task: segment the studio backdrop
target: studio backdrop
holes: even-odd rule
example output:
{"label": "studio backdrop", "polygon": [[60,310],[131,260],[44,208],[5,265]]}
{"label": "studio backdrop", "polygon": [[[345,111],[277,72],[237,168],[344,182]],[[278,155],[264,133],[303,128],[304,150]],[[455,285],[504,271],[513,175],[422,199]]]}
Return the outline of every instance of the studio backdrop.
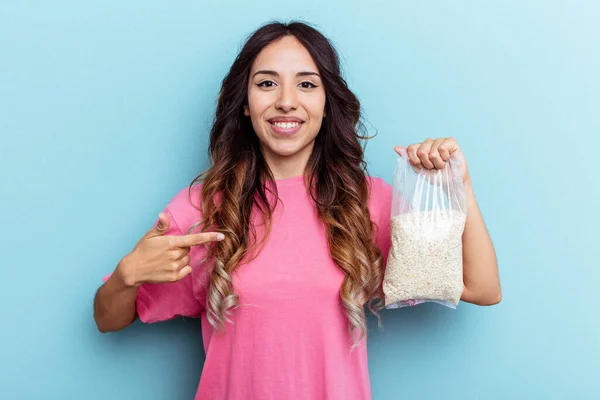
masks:
{"label": "studio backdrop", "polygon": [[207,144],[220,84],[247,35],[265,22],[299,20],[314,24],[334,42],[341,55],[346,81],[360,99],[369,133],[378,135],[365,146],[370,173],[390,183],[398,155],[392,149],[431,138],[455,136],[467,159],[475,193],[497,252],[504,300],[493,308],[461,303],[456,311],[433,303],[383,312],[383,330],[369,317],[369,366],[374,400],[417,399],[479,400],[534,399],[594,399],[600,391],[599,248],[598,244],[600,96],[600,5],[594,1],[427,1],[357,0],[284,2],[274,1],[32,1],[0,0],[0,209],[3,213],[0,234],[0,399],[193,399],[205,358],[198,319],[180,319],[148,326],[140,322],[118,333],[99,334],[93,319],[92,299],[102,280],[150,227],[167,202],[208,166]]}

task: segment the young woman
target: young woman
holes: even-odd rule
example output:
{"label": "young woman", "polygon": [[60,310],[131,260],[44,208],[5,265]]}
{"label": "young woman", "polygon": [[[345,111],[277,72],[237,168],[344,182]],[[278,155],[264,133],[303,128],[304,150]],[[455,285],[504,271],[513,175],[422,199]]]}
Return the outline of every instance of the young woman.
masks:
{"label": "young woman", "polygon": [[[180,192],[166,205],[157,222],[121,261],[96,294],[94,306],[96,323],[101,332],[117,331],[131,324],[138,317],[147,324],[182,316],[201,318],[206,357],[196,399],[227,400],[249,399],[362,400],[371,398],[367,358],[365,304],[375,314],[383,308],[382,280],[390,241],[391,186],[381,179],[368,176],[361,142],[360,103],[341,77],[338,56],[333,46],[322,34],[307,24],[297,22],[288,24],[276,23],[265,25],[251,35],[223,81],[210,140],[211,167]],[[494,249],[475,201],[465,161],[462,173],[468,196],[468,216],[463,238],[464,268],[464,291],[461,300],[486,306],[500,302],[501,293]],[[442,169],[453,152],[463,157],[454,138],[441,138],[394,149],[400,154],[407,153],[415,167]]]}

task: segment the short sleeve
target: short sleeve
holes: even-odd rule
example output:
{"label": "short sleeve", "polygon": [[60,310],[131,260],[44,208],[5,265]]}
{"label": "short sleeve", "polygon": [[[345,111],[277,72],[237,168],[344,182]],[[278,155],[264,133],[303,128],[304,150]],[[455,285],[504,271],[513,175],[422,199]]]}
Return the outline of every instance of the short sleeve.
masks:
{"label": "short sleeve", "polygon": [[391,244],[391,232],[390,228],[391,220],[392,192],[392,186],[380,178],[372,178],[372,187],[370,199],[370,212],[374,221],[377,226],[375,234],[375,242],[381,251],[383,259],[383,267],[385,268]]}
{"label": "short sleeve", "polygon": [[[203,309],[202,305],[195,297],[193,289],[192,280],[197,275],[193,273],[176,282],[152,284],[142,284],[138,289],[136,300],[136,309],[141,321],[145,323],[151,323],[169,320],[178,316],[184,316],[188,317],[199,318]],[[171,212],[168,205],[163,212],[169,217],[170,225],[165,235],[183,235],[183,234]],[[110,276],[110,274],[102,278],[105,282]],[[154,224],[155,227],[158,222],[158,217]]]}

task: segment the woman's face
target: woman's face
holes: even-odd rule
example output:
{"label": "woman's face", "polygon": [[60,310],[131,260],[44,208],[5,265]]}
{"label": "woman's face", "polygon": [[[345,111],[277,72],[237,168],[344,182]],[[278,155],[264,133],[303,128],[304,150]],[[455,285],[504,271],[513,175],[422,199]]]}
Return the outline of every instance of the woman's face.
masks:
{"label": "woman's face", "polygon": [[253,128],[259,139],[265,158],[272,170],[278,170],[279,175],[302,174],[305,165],[311,154],[315,139],[320,129],[324,115],[325,101],[325,91],[316,65],[309,53],[294,36],[287,36],[263,48],[256,58],[251,69],[248,87],[248,106],[244,106],[244,113],[251,118]]}

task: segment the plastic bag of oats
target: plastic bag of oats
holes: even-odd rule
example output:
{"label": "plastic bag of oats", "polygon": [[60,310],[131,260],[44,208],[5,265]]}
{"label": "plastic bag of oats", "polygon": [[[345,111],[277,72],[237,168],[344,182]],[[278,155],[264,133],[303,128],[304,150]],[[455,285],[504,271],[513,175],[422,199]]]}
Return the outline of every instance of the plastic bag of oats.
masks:
{"label": "plastic bag of oats", "polygon": [[434,302],[453,308],[457,306],[463,290],[462,259],[462,236],[466,220],[466,197],[460,171],[460,159],[452,155],[443,170],[429,170],[411,165],[407,156],[400,156],[393,177],[393,190],[391,220],[391,244],[383,284],[386,308],[390,309],[416,305],[426,302]]}

